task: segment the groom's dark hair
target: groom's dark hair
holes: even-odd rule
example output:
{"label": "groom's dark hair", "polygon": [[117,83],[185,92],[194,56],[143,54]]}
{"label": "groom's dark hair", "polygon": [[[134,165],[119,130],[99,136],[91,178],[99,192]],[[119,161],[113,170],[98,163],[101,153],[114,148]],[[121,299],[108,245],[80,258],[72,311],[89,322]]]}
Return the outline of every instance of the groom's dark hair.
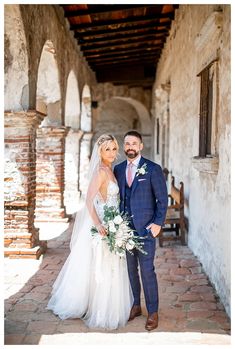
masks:
{"label": "groom's dark hair", "polygon": [[130,130],[132,131],[128,131],[124,136],[124,140],[126,136],[134,136],[140,139],[140,140],[142,144],[142,137],[140,133],[134,130]]}

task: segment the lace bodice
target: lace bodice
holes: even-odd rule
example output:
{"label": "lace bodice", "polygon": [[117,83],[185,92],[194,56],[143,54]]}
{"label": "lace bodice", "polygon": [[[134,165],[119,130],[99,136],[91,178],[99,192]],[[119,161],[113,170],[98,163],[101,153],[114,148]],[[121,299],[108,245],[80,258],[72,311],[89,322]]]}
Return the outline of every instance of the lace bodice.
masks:
{"label": "lace bodice", "polygon": [[107,198],[105,202],[99,193],[97,194],[94,200],[94,204],[96,211],[98,215],[101,220],[103,219],[103,208],[105,205],[118,207],[119,203],[119,189],[118,185],[114,182],[110,180],[108,184],[107,191]]}

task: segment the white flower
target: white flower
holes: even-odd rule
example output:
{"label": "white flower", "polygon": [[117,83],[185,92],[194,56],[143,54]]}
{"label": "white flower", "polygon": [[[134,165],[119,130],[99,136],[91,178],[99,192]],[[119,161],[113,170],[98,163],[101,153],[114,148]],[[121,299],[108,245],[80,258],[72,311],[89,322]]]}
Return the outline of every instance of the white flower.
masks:
{"label": "white flower", "polygon": [[119,225],[120,224],[124,221],[123,220],[121,216],[119,215],[115,217],[113,221],[115,225],[116,224]]}
{"label": "white flower", "polygon": [[126,248],[128,251],[133,249],[135,246],[135,242],[132,241],[134,240],[129,240],[126,245]]}
{"label": "white flower", "polygon": [[140,175],[144,175],[148,173],[147,170],[147,165],[145,162],[141,167],[137,169],[136,174],[136,176]]}
{"label": "white flower", "polygon": [[119,238],[117,238],[116,241],[116,246],[121,247],[123,246],[123,240]]}
{"label": "white flower", "polygon": [[114,223],[115,222],[111,221],[109,223],[109,228],[110,232],[116,233],[114,232],[116,232],[116,228]]}

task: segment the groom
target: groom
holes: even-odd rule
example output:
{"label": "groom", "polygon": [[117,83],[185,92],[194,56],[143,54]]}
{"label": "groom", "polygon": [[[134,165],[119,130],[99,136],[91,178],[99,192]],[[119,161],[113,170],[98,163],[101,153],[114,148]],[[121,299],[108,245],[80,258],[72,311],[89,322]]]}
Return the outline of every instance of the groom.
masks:
{"label": "groom", "polygon": [[140,294],[141,289],[138,268],[139,263],[146,304],[148,315],[145,327],[148,332],[158,327],[158,287],[157,278],[154,269],[154,260],[156,244],[156,238],[160,232],[161,227],[164,223],[167,207],[168,200],[166,184],[161,167],[155,163],[141,156],[141,151],[143,148],[142,136],[136,131],[128,131],[124,137],[124,151],[127,157],[127,160],[115,166],[114,173],[117,179],[120,191],[120,211],[127,213],[132,217],[131,226],[139,236],[145,236],[143,249],[148,253],[145,255],[136,249],[133,251],[133,255],[127,252],[127,260],[129,277],[134,298],[134,302],[130,314],[129,320],[133,320],[137,316],[141,315]]}

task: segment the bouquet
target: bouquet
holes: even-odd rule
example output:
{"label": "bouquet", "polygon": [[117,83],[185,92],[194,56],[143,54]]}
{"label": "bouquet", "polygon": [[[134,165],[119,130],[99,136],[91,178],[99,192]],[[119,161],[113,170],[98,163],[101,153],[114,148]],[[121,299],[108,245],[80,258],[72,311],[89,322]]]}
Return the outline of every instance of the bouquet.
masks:
{"label": "bouquet", "polygon": [[[106,241],[109,247],[110,251],[121,256],[125,255],[126,250],[133,254],[131,250],[135,248],[142,252],[144,254],[148,254],[143,249],[142,245],[145,244],[139,240],[145,237],[139,237],[134,235],[134,231],[130,228],[128,224],[130,220],[127,214],[121,214],[117,208],[113,206],[109,206],[105,205],[104,208],[104,216],[102,224],[106,228],[107,234],[101,239]],[[96,227],[92,227],[91,232],[93,236],[99,233]]]}

